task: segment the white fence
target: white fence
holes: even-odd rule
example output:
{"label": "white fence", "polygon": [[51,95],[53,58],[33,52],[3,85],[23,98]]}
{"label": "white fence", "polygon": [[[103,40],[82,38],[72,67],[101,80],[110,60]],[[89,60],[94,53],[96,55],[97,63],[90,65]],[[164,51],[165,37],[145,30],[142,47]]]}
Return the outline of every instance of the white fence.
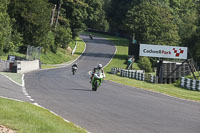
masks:
{"label": "white fence", "polygon": [[196,91],[200,91],[200,80],[195,80],[187,78],[181,77],[181,82],[180,83],[182,87],[187,89]]}

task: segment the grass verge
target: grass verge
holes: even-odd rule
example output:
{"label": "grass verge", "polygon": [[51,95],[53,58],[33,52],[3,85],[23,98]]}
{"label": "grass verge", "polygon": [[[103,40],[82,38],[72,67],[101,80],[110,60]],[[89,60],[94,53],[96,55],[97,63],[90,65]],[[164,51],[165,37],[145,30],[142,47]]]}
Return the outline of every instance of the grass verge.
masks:
{"label": "grass verge", "polygon": [[[109,74],[112,67],[126,68],[126,64],[125,62],[128,58],[128,44],[129,44],[128,40],[123,38],[110,36],[108,35],[104,35],[100,34],[92,33],[94,36],[98,36],[107,38],[107,39],[112,41],[116,46],[117,50],[116,54],[108,66],[104,69],[106,73],[106,80],[109,80],[125,85],[140,88],[153,91],[176,97],[190,100],[199,101],[200,103],[200,92],[196,91],[187,90],[183,88],[180,87],[179,83],[169,84],[154,84],[143,81],[122,77],[121,77],[118,75]],[[136,63],[134,63],[133,68],[133,69],[137,70],[139,69]],[[88,34],[87,31],[86,34]]]}
{"label": "grass verge", "polygon": [[18,73],[2,72],[0,72],[0,74],[4,75],[10,78],[19,84],[22,85],[22,74]]}
{"label": "grass verge", "polygon": [[0,99],[0,124],[4,125],[14,130],[15,130],[19,133],[86,133],[86,131],[77,127],[71,123],[66,123],[63,119],[59,117],[54,115],[47,110],[33,105],[28,103],[14,101],[1,98]]}
{"label": "grass verge", "polygon": [[45,54],[43,54],[41,55],[42,69],[57,68],[61,63],[65,63],[65,64],[69,63],[74,60],[83,53],[83,52],[85,48],[85,44],[80,37],[76,39],[77,43],[77,47],[75,52],[74,55],[71,55],[71,53],[67,53],[66,50],[60,49],[59,48],[57,54],[51,53],[53,52],[48,52]]}
{"label": "grass verge", "polygon": [[27,56],[24,54],[19,53],[15,52],[9,52],[11,53],[7,53],[1,56],[0,57],[1,60],[7,60],[8,55],[12,55],[24,58]]}

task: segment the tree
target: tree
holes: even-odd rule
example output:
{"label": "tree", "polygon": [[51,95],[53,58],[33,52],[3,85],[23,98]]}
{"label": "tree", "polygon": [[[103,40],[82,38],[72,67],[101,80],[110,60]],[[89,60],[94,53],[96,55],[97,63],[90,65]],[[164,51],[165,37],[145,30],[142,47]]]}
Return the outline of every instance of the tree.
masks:
{"label": "tree", "polygon": [[139,65],[140,69],[145,70],[145,72],[152,72],[152,65],[148,57],[141,57],[138,62],[138,67]]}
{"label": "tree", "polygon": [[135,6],[127,12],[126,17],[124,21],[124,26],[126,29],[126,31],[129,35],[136,34],[135,39],[143,43],[157,44],[164,45],[179,45],[180,41],[179,42],[180,38],[179,38],[177,25],[175,24],[175,20],[168,7],[163,6],[160,2],[152,1],[143,1],[142,3],[137,6]]}
{"label": "tree", "polygon": [[72,33],[72,37],[74,40],[77,35],[78,37],[79,32],[84,31],[86,28],[86,24],[83,22],[86,20],[88,13],[87,15],[87,10],[86,10],[88,6],[84,1],[76,0],[63,0],[62,8],[66,11],[64,11],[65,15],[65,18],[69,20],[70,22],[70,28]]}
{"label": "tree", "polygon": [[196,32],[197,26],[197,20],[198,16],[197,15],[196,5],[197,0],[170,0],[169,2],[169,6],[172,8],[174,17],[175,17],[176,21],[175,21],[178,27],[178,32],[181,39],[182,45],[188,45],[186,44],[185,44],[187,40],[188,39]]}
{"label": "tree", "polygon": [[7,13],[7,6],[9,2],[8,0],[2,0],[0,3],[0,55],[1,55],[6,46],[10,44],[11,42],[11,35],[12,29],[10,21],[11,21],[9,15]]}
{"label": "tree", "polygon": [[107,10],[106,14],[108,18],[109,26],[110,24],[110,29],[112,32],[125,33],[124,31],[123,22],[125,20],[127,11],[131,8],[139,4],[140,2],[141,4],[141,0],[112,0],[110,1],[110,5],[111,6],[107,7]]}
{"label": "tree", "polygon": [[200,2],[198,2],[200,1],[196,2],[196,7],[198,16],[198,20],[197,27],[196,31],[192,33],[192,35],[186,39],[185,40],[185,46],[187,46],[189,51],[189,58],[193,58],[198,64],[199,66],[200,64],[200,25],[199,27],[200,23]]}
{"label": "tree", "polygon": [[9,6],[9,15],[17,21],[14,24],[14,28],[23,35],[23,41],[25,45],[39,46],[43,46],[45,43],[45,37],[47,37],[47,35],[50,29],[50,15],[51,11],[48,4],[47,0],[12,0]]}
{"label": "tree", "polygon": [[88,16],[85,22],[88,28],[96,29],[101,30],[107,31],[109,28],[109,27],[108,23],[106,19],[106,15],[103,9],[103,0],[86,0],[86,2],[88,5],[87,10]]}
{"label": "tree", "polygon": [[103,0],[103,10],[106,12],[108,12],[109,7],[110,9],[111,4],[111,0]]}
{"label": "tree", "polygon": [[68,45],[71,40],[72,42],[71,38],[72,38],[71,34],[71,30],[69,28],[65,28],[60,26],[58,27],[57,28],[55,32],[55,44],[60,47],[63,48],[67,48]]}

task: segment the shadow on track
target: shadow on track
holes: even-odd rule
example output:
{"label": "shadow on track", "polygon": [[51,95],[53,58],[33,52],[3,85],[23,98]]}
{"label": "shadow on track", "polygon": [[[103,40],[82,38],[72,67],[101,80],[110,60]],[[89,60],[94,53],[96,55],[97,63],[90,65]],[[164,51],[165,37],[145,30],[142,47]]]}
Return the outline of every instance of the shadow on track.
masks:
{"label": "shadow on track", "polygon": [[93,91],[91,90],[87,89],[89,90],[83,89],[69,89],[69,90],[82,91]]}

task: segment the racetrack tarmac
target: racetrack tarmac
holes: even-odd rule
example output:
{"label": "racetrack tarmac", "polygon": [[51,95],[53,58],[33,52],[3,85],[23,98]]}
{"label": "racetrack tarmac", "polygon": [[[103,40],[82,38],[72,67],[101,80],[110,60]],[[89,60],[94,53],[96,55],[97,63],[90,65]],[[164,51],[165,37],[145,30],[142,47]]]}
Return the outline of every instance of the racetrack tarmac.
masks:
{"label": "racetrack tarmac", "polygon": [[85,53],[77,60],[79,68],[76,75],[72,75],[71,69],[71,65],[62,68],[50,70],[32,72],[25,75],[25,86],[29,94],[37,103],[46,108],[51,110],[66,119],[93,133],[200,133],[200,103],[183,100],[136,88],[124,86],[110,81],[104,81],[101,87],[96,91],[98,92],[91,91],[91,86],[89,82],[90,78],[88,72],[98,64],[100,63],[106,65],[110,60],[115,52],[115,48],[110,41],[106,40],[103,38],[94,37],[91,41],[88,36],[80,36],[83,38],[87,45]]}
{"label": "racetrack tarmac", "polygon": [[4,76],[0,74],[0,97],[3,97],[11,99],[18,100],[22,101],[29,102],[29,99],[24,95],[22,91],[22,87],[9,80],[9,79]]}

